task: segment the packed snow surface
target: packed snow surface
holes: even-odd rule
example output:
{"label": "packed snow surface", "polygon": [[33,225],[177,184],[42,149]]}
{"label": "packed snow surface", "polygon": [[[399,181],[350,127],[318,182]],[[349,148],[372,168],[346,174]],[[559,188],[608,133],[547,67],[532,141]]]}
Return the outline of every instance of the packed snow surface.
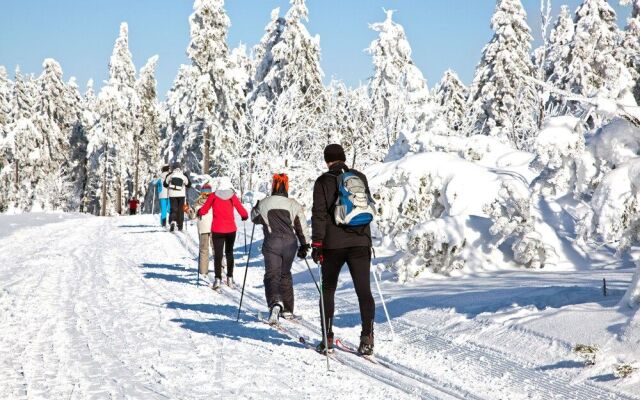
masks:
{"label": "packed snow surface", "polygon": [[[271,329],[256,318],[258,312],[266,313],[262,283],[261,234],[257,229],[249,262],[247,286],[240,322],[235,321],[239,291],[224,287],[220,294],[197,284],[195,270],[196,228],[190,224],[186,233],[166,233],[152,216],[104,218],[64,214],[27,214],[16,216],[0,216],[0,226],[5,226],[0,242],[0,399],[62,398],[69,399],[129,398],[348,399],[380,398],[397,399],[499,399],[639,399],[640,387],[637,377],[617,381],[610,372],[586,367],[570,349],[577,343],[601,345],[610,329],[617,329],[626,318],[616,308],[632,275],[631,269],[554,272],[550,271],[506,271],[442,279],[426,276],[402,286],[384,272],[381,285],[396,334],[391,335],[377,292],[376,343],[378,365],[337,350],[327,373],[324,358],[300,345],[298,336],[319,340],[317,291],[305,263],[294,264],[297,322],[284,322],[284,330]],[[357,342],[360,329],[358,307],[348,273],[343,271],[336,296],[335,334],[351,345]],[[244,275],[244,232],[241,223],[236,244],[236,282]],[[608,280],[608,297],[602,296],[602,277]]]}

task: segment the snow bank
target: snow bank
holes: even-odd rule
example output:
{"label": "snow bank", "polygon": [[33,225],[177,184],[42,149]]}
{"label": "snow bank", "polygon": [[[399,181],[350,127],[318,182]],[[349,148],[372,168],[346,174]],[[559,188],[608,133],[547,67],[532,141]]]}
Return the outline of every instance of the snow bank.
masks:
{"label": "snow bank", "polygon": [[400,160],[371,166],[366,172],[369,178],[378,213],[373,236],[381,238],[381,246],[397,252],[391,264],[401,281],[414,278],[426,271],[447,274],[462,270],[467,272],[487,269],[506,268],[513,264],[513,252],[508,246],[502,250],[498,247],[508,238],[499,241],[491,231],[493,222],[485,207],[500,198],[505,182],[529,199],[528,183],[519,176],[476,164],[453,154],[434,152],[406,156]]}

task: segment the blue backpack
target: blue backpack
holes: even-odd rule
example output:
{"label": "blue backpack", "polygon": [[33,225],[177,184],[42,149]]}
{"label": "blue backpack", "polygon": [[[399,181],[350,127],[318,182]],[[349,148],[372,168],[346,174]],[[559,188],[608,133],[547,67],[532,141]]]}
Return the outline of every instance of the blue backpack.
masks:
{"label": "blue backpack", "polygon": [[371,223],[374,217],[375,211],[373,206],[374,202],[368,194],[366,190],[366,186],[363,180],[355,173],[347,171],[337,177],[337,183],[338,195],[335,206],[334,213],[334,218],[337,225],[344,227],[358,227],[367,225]]}

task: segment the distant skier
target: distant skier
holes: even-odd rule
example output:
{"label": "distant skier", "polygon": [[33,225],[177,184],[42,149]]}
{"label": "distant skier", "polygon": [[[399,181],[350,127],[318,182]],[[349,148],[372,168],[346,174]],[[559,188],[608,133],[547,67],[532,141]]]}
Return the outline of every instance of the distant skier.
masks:
{"label": "distant skier", "polygon": [[[329,170],[317,179],[314,186],[312,216],[312,257],[315,262],[321,264],[323,293],[328,347],[332,349],[334,335],[332,329],[334,310],[334,297],[341,268],[346,263],[350,272],[358,299],[361,316],[362,329],[358,351],[362,354],[369,355],[373,353],[374,344],[373,325],[375,313],[375,305],[370,286],[371,248],[372,244],[369,223],[373,216],[371,206],[372,202],[367,180],[364,174],[348,168],[345,163],[346,157],[343,148],[337,144],[331,144],[324,149],[324,159]],[[324,341],[318,345],[318,351],[325,352]],[[348,206],[337,204],[351,202]]]}
{"label": "distant skier", "polygon": [[209,250],[212,246],[211,233],[213,214],[213,210],[209,210],[205,215],[199,217],[198,212],[212,194],[212,187],[208,182],[201,187],[200,195],[196,200],[193,206],[190,210],[189,217],[191,219],[197,219],[197,225],[199,237],[199,273],[202,279],[209,280]]}
{"label": "distant skier", "polygon": [[291,269],[296,253],[301,258],[305,258],[310,248],[308,228],[303,208],[297,201],[288,198],[289,182],[286,174],[275,174],[272,181],[272,195],[258,202],[252,211],[252,222],[263,225],[264,239],[262,249],[265,265],[264,283],[267,302],[270,310],[269,324],[277,324],[281,314],[283,318],[292,318],[294,309],[294,295]]}
{"label": "distant skier", "polygon": [[248,220],[248,214],[235,193],[231,181],[227,176],[219,178],[216,190],[207,200],[203,206],[198,210],[198,216],[205,216],[212,208],[213,212],[213,218],[211,228],[211,233],[214,250],[214,267],[215,277],[212,289],[220,289],[222,277],[222,263],[223,253],[226,257],[227,265],[227,286],[233,287],[234,254],[233,253],[237,228],[235,223],[234,212],[234,208],[240,215],[243,221]]}
{"label": "distant skier", "polygon": [[164,186],[164,182],[167,176],[170,172],[170,169],[168,165],[162,167],[160,178],[156,181],[156,184],[160,207],[160,218],[161,226],[166,226],[167,222],[167,217],[169,213],[170,207],[170,202],[168,194],[168,189]]}
{"label": "distant skier", "polygon": [[135,215],[137,214],[137,210],[140,202],[139,201],[136,197],[132,197],[128,202],[129,208],[129,214],[131,215]]}
{"label": "distant skier", "polygon": [[169,221],[171,226],[170,229],[173,233],[177,225],[178,230],[182,232],[184,221],[184,209],[186,193],[186,189],[191,187],[191,183],[188,177],[183,173],[179,163],[173,163],[173,171],[166,176],[163,184],[165,188],[168,188],[168,194],[170,202],[170,216]]}

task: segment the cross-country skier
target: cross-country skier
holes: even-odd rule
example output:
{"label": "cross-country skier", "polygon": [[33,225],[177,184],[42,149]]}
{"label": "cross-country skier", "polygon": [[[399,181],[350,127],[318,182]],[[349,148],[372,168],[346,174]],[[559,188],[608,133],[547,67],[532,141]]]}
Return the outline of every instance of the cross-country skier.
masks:
{"label": "cross-country skier", "polygon": [[209,250],[212,246],[211,233],[213,214],[213,210],[210,210],[202,216],[197,215],[198,212],[206,202],[208,198],[212,195],[212,185],[206,182],[201,188],[199,197],[195,201],[194,205],[190,210],[189,219],[197,219],[197,227],[199,235],[199,271],[202,279],[208,280],[209,268]]}
{"label": "cross-country skier", "polygon": [[[370,201],[370,192],[365,175],[355,170],[350,169],[345,165],[346,158],[343,148],[337,144],[329,144],[324,151],[324,159],[329,170],[321,175],[315,182],[313,194],[312,223],[312,257],[315,262],[321,264],[323,294],[328,347],[332,349],[334,336],[332,329],[332,324],[334,313],[334,297],[341,268],[346,263],[350,272],[358,299],[361,317],[362,329],[358,351],[362,354],[368,355],[372,354],[374,345],[373,324],[375,313],[375,305],[370,286],[371,248],[372,244],[369,223],[355,227],[336,224],[336,203],[340,195],[338,188],[340,178],[344,178],[344,173],[350,172],[359,185],[366,202]],[[325,352],[324,340],[318,346],[318,351]]]}
{"label": "cross-country skier", "polygon": [[211,233],[214,250],[214,268],[215,276],[214,283],[212,287],[215,290],[220,288],[222,277],[222,263],[223,253],[226,257],[227,265],[227,286],[233,287],[233,280],[234,258],[233,252],[237,228],[235,223],[234,212],[234,208],[240,215],[243,221],[248,220],[248,214],[235,193],[231,181],[227,176],[219,178],[216,190],[207,200],[198,212],[198,216],[205,216],[212,208],[213,216],[211,228]]}
{"label": "cross-country skier", "polygon": [[169,221],[171,225],[170,229],[173,233],[177,225],[178,230],[182,232],[184,221],[184,208],[186,193],[186,189],[191,187],[191,183],[188,177],[183,173],[179,163],[173,163],[173,171],[167,175],[164,181],[164,187],[168,188],[168,194],[170,202],[170,216]]}
{"label": "cross-country skier", "polygon": [[135,196],[128,201],[129,209],[129,214],[131,215],[135,215],[137,214],[137,210],[140,202]]}
{"label": "cross-country skier", "polygon": [[294,295],[291,269],[296,253],[301,258],[305,258],[310,248],[308,240],[308,228],[303,208],[297,201],[288,198],[289,182],[286,174],[275,174],[272,181],[272,195],[258,202],[252,211],[252,222],[263,225],[264,239],[262,249],[265,265],[264,283],[267,302],[270,310],[269,324],[277,324],[280,315],[285,318],[293,318],[294,302]]}
{"label": "cross-country skier", "polygon": [[164,165],[161,170],[161,175],[156,184],[160,207],[160,218],[161,226],[166,226],[167,222],[167,217],[169,213],[170,203],[168,193],[168,189],[164,186],[164,182],[167,176],[170,172],[170,169],[168,165]]}

